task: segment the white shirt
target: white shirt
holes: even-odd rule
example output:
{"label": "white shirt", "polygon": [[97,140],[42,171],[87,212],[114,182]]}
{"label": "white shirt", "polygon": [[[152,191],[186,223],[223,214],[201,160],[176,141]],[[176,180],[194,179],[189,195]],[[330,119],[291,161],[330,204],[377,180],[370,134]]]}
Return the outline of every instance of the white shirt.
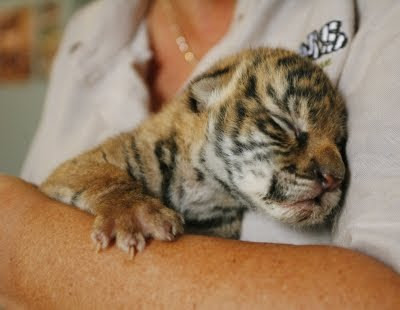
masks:
{"label": "white shirt", "polygon": [[[345,0],[327,1],[238,0],[230,29],[220,42],[203,57],[194,71],[192,78],[220,58],[248,47],[264,46],[289,48],[315,58],[315,62],[327,64],[325,71],[343,94],[347,103],[349,115],[349,139],[347,149],[351,174],[351,180],[345,205],[332,231],[326,228],[304,231],[297,231],[266,216],[251,214],[245,216],[241,235],[242,240],[302,244],[333,244],[359,250],[380,259],[400,271],[400,69],[399,61],[400,39],[400,2],[394,0],[368,1],[351,1]],[[144,19],[148,1],[132,0],[103,0],[95,2],[74,16],[68,26],[54,66],[42,119],[23,168],[22,177],[38,184],[61,162],[99,143],[107,137],[133,128],[148,117],[149,92],[140,74],[131,67],[145,66],[152,57]]]}

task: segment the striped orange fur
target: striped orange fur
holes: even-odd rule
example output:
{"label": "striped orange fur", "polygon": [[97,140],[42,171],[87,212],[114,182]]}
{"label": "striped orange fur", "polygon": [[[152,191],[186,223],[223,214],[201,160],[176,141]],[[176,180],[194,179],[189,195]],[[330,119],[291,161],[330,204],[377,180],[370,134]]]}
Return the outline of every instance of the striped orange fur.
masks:
{"label": "striped orange fur", "polygon": [[343,156],[346,139],[346,112],[344,102],[323,71],[309,60],[283,49],[259,48],[245,51],[221,60],[190,83],[187,88],[161,111],[132,131],[110,138],[102,144],[60,165],[40,187],[42,191],[52,197],[95,215],[92,237],[99,248],[106,248],[114,237],[119,248],[128,252],[139,251],[144,248],[146,238],[172,240],[183,231],[232,238],[239,238],[243,213],[249,209],[261,211],[291,225],[305,226],[322,223],[338,205],[342,197],[342,185],[346,172]]}

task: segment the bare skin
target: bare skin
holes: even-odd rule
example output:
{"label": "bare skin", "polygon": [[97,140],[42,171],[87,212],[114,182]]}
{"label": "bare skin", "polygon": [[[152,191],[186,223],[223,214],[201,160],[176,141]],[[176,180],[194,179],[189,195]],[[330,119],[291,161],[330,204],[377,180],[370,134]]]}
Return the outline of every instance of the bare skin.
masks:
{"label": "bare skin", "polygon": [[[167,17],[165,9],[160,1],[154,1],[153,5],[150,6],[147,18],[150,39],[153,52],[153,62],[149,72],[148,81],[153,97],[152,108],[153,112],[157,112],[161,107],[162,102],[165,102],[172,98],[189,77],[195,67],[195,63],[190,63],[186,62],[175,41],[177,36],[171,29],[171,24]],[[231,0],[221,0],[217,1],[213,0],[198,0],[184,1],[179,0],[175,1],[171,1],[176,14],[177,22],[184,33],[183,33],[196,56],[199,59],[222,38],[229,28],[234,11],[235,1]]]}
{"label": "bare skin", "polygon": [[55,309],[96,308],[166,308],[177,309],[200,308],[242,308],[255,309],[259,308],[284,309],[292,308],[357,309],[395,309],[400,303],[400,276],[382,264],[362,254],[329,246],[298,246],[250,243],[196,236],[185,236],[173,243],[154,241],[132,261],[115,246],[97,255],[88,237],[92,221],[92,216],[45,197],[32,186],[15,178],[0,175],[0,297],[0,301],[9,305],[27,305],[31,308]]}

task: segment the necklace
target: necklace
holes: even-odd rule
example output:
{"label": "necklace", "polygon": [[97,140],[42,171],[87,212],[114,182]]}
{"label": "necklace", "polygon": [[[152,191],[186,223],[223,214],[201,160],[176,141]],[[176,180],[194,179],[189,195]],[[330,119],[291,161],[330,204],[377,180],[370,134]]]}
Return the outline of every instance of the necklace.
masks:
{"label": "necklace", "polygon": [[179,50],[183,55],[186,62],[193,65],[197,64],[198,60],[184,35],[182,30],[177,21],[175,11],[172,4],[170,0],[162,0],[162,2],[166,16],[170,25],[170,29],[174,34],[176,38],[175,41]]}

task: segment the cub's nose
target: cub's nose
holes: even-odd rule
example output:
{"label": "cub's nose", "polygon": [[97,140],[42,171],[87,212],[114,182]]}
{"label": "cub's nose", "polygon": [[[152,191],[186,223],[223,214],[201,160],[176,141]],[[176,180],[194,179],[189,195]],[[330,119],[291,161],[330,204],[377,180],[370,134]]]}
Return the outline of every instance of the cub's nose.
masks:
{"label": "cub's nose", "polygon": [[338,171],[335,172],[327,169],[323,169],[323,168],[317,165],[315,165],[313,170],[316,180],[321,186],[323,191],[327,192],[332,191],[333,191],[339,187],[343,180],[344,176],[343,174],[338,172]]}
{"label": "cub's nose", "polygon": [[344,179],[346,169],[344,163],[340,154],[336,147],[329,146],[322,147],[319,151],[315,153],[315,156],[312,161],[312,169],[316,180],[321,186],[322,190],[327,192],[332,191],[338,188]]}
{"label": "cub's nose", "polygon": [[320,178],[321,185],[324,191],[332,191],[338,188],[342,182],[343,180],[333,176],[334,175],[323,173],[322,173]]}

